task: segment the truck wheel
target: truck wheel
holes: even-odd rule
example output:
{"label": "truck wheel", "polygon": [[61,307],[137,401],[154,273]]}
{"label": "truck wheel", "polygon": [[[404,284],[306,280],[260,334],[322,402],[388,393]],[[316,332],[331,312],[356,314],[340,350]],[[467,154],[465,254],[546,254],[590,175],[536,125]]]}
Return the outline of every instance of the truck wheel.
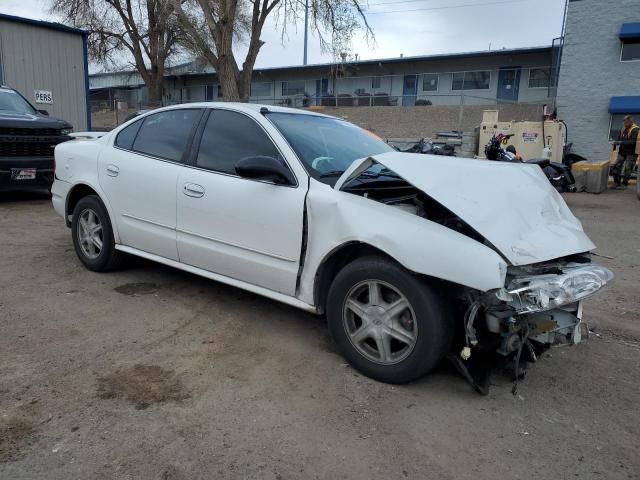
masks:
{"label": "truck wheel", "polygon": [[330,332],[342,354],[355,369],[376,380],[391,383],[405,383],[417,379],[432,370],[450,350],[453,331],[450,311],[431,286],[397,264],[380,257],[362,257],[345,266],[337,275],[330,288],[327,304],[327,316]]}
{"label": "truck wheel", "polygon": [[94,271],[107,271],[117,267],[123,255],[116,251],[111,223],[107,211],[100,199],[94,195],[88,195],[79,200],[74,209],[72,217],[72,239],[77,256],[87,269]]}

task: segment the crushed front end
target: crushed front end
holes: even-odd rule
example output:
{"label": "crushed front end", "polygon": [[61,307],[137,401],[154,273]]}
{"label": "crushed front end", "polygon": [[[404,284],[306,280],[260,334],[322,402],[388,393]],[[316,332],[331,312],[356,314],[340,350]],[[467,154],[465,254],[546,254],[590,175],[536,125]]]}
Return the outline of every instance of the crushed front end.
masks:
{"label": "crushed front end", "polygon": [[518,379],[522,377],[527,363],[535,361],[540,353],[555,343],[567,343],[576,344],[581,341],[582,325],[582,301],[600,290],[615,278],[607,268],[591,263],[589,254],[581,254],[553,261],[525,266],[508,267],[504,288],[478,294],[467,293],[464,321],[464,344],[458,356],[453,359],[456,366],[480,393],[487,393],[490,371],[495,367],[498,359],[507,368],[515,380],[514,389],[515,395]]}

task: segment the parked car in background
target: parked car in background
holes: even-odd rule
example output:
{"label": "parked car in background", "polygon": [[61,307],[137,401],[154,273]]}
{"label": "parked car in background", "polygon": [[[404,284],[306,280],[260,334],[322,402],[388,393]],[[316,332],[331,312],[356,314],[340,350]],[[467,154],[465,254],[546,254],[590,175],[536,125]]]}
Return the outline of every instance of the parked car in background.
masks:
{"label": "parked car in background", "polygon": [[56,145],[70,139],[69,135],[72,131],[72,125],[65,121],[57,118],[49,117],[47,111],[35,109],[18,91],[5,86],[0,86],[0,190],[50,189],[53,182],[54,172],[54,149]]}
{"label": "parked car in background", "polygon": [[144,114],[106,134],[95,134],[56,146],[56,178],[52,191],[53,206],[71,229],[71,236],[78,258],[90,271],[110,270],[121,262],[123,253],[133,254],[251,291],[311,312],[326,313],[330,330],[342,354],[355,368],[373,378],[392,383],[409,382],[430,371],[449,352],[460,352],[464,362],[479,352],[492,351],[505,358],[519,358],[526,344],[548,345],[558,338],[579,342],[583,299],[601,289],[612,277],[611,271],[591,263],[589,251],[596,248],[538,166],[485,162],[460,158],[397,152],[379,138],[343,120],[315,113],[277,107],[227,103],[203,103],[167,107]]}

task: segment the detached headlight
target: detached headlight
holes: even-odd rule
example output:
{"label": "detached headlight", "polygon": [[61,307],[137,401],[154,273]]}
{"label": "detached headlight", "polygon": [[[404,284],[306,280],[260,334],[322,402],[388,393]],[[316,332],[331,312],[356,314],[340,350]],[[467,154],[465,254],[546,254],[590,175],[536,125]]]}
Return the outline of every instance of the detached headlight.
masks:
{"label": "detached headlight", "polygon": [[73,128],[66,128],[61,130],[61,135],[66,135],[64,136],[71,134],[73,132]]}
{"label": "detached headlight", "polygon": [[576,267],[566,270],[561,274],[556,275],[552,274],[515,278],[508,286],[506,290],[502,290],[497,294],[500,299],[506,301],[520,313],[529,313],[548,310],[572,303],[592,295],[598,291],[614,278],[613,272],[604,267],[593,264],[581,267]]}

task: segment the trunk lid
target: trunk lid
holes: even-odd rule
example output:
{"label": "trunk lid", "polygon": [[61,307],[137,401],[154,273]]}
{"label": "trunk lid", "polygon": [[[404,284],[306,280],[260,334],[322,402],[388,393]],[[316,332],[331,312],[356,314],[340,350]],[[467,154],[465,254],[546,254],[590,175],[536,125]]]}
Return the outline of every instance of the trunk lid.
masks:
{"label": "trunk lid", "polygon": [[340,190],[347,183],[375,163],[379,163],[396,173],[453,212],[483,236],[508,260],[514,265],[526,265],[593,250],[595,246],[584,232],[580,223],[537,165],[517,164],[451,157],[395,152],[390,152],[355,161],[338,180],[334,188]]}

